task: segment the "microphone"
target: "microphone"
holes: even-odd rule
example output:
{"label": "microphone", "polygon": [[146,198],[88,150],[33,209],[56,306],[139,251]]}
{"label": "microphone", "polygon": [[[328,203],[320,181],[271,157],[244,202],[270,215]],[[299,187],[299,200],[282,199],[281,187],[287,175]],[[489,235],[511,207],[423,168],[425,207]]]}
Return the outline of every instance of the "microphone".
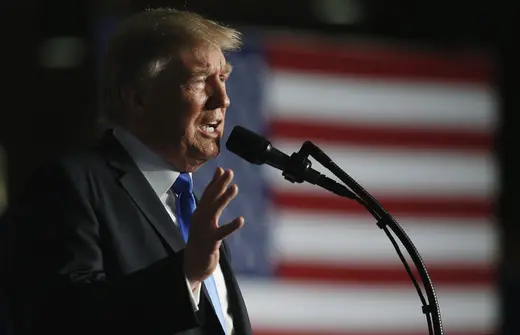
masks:
{"label": "microphone", "polygon": [[[309,141],[304,142],[300,151],[289,156],[277,149],[264,137],[241,126],[235,126],[226,143],[227,149],[249,162],[256,165],[267,164],[283,171],[283,175],[288,181],[301,183],[305,181],[320,186],[338,195],[355,200],[371,213],[377,221],[378,227],[382,229],[389,238],[413,283],[416,288],[423,306],[422,311],[426,316],[430,335],[443,335],[442,325],[439,306],[431,279],[422,258],[411,240],[404,230],[383,206],[351,177],[338,166],[320,149]],[[428,302],[425,298],[415,276],[395,240],[394,235],[398,238],[405,248],[417,269],[427,296]],[[311,168],[311,162],[307,159],[309,155],[335,175],[353,191]],[[390,233],[389,228],[394,234]]]}
{"label": "microphone", "polygon": [[294,153],[291,157],[277,149],[264,137],[239,125],[234,127],[226,143],[226,148],[232,152],[250,163],[258,165],[267,164],[275,168],[283,171],[283,176],[291,182],[308,182],[312,184],[317,185],[338,195],[352,199],[357,198],[349,189],[326,176],[311,168],[311,162],[301,153]]}

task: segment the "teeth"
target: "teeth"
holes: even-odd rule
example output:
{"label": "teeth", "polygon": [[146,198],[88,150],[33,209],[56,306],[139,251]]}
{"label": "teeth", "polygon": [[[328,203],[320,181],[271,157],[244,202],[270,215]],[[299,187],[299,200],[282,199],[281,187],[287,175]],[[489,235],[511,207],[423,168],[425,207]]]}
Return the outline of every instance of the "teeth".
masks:
{"label": "teeth", "polygon": [[213,132],[215,131],[215,127],[213,126],[205,125],[207,126],[203,126],[202,129],[203,131],[208,132]]}

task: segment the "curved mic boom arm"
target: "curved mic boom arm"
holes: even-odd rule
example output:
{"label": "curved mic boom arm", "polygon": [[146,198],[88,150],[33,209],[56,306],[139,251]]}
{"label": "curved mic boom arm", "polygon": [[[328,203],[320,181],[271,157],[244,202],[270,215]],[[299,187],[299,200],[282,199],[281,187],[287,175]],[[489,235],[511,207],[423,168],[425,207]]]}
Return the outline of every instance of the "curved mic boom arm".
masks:
{"label": "curved mic boom arm", "polygon": [[[356,197],[354,199],[367,209],[377,221],[377,225],[384,231],[391,241],[399,256],[418,293],[423,305],[422,310],[426,317],[430,335],[443,335],[443,330],[439,306],[434,287],[423,260],[413,243],[404,230],[383,206],[360,185],[336,164],[319,148],[310,141],[306,141],[302,146],[299,152],[292,154],[290,164],[284,169],[283,174],[286,179],[292,182],[301,182],[301,175],[310,165],[310,161],[307,159],[309,155],[339,178],[348,187],[352,190]],[[391,229],[406,249],[416,267],[422,281],[428,300],[426,301],[416,279],[388,228]],[[353,197],[345,194],[344,197],[352,199]]]}

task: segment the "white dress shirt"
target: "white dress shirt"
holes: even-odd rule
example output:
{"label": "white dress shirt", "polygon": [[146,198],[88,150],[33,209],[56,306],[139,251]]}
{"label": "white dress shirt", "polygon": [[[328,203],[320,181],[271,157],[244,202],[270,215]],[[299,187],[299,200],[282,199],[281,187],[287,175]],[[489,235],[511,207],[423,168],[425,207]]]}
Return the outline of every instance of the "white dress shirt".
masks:
{"label": "white dress shirt", "polygon": [[[176,195],[172,192],[171,188],[180,173],[176,171],[158,155],[146,146],[135,137],[127,131],[121,128],[114,129],[114,135],[131,156],[140,170],[143,174],[162,203],[172,220],[172,224],[175,224],[179,229],[176,215]],[[218,294],[225,321],[226,329],[226,334],[232,334],[233,326],[233,321],[228,308],[228,304],[227,291],[223,274],[219,264],[213,274],[216,284]],[[191,300],[195,311],[197,311],[200,300],[201,286],[192,291],[188,281],[186,280],[188,289],[191,293]]]}

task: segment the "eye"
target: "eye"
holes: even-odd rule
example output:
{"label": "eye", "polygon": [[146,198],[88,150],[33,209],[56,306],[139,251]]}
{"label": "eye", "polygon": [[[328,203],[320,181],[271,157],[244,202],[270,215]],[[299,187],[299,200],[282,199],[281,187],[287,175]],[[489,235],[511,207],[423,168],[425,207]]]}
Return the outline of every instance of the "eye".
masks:
{"label": "eye", "polygon": [[227,82],[225,81],[229,78],[226,76],[220,76],[219,78],[221,82]]}
{"label": "eye", "polygon": [[189,80],[185,87],[191,90],[196,91],[204,90],[206,82],[205,78],[199,77],[197,78],[193,78]]}

